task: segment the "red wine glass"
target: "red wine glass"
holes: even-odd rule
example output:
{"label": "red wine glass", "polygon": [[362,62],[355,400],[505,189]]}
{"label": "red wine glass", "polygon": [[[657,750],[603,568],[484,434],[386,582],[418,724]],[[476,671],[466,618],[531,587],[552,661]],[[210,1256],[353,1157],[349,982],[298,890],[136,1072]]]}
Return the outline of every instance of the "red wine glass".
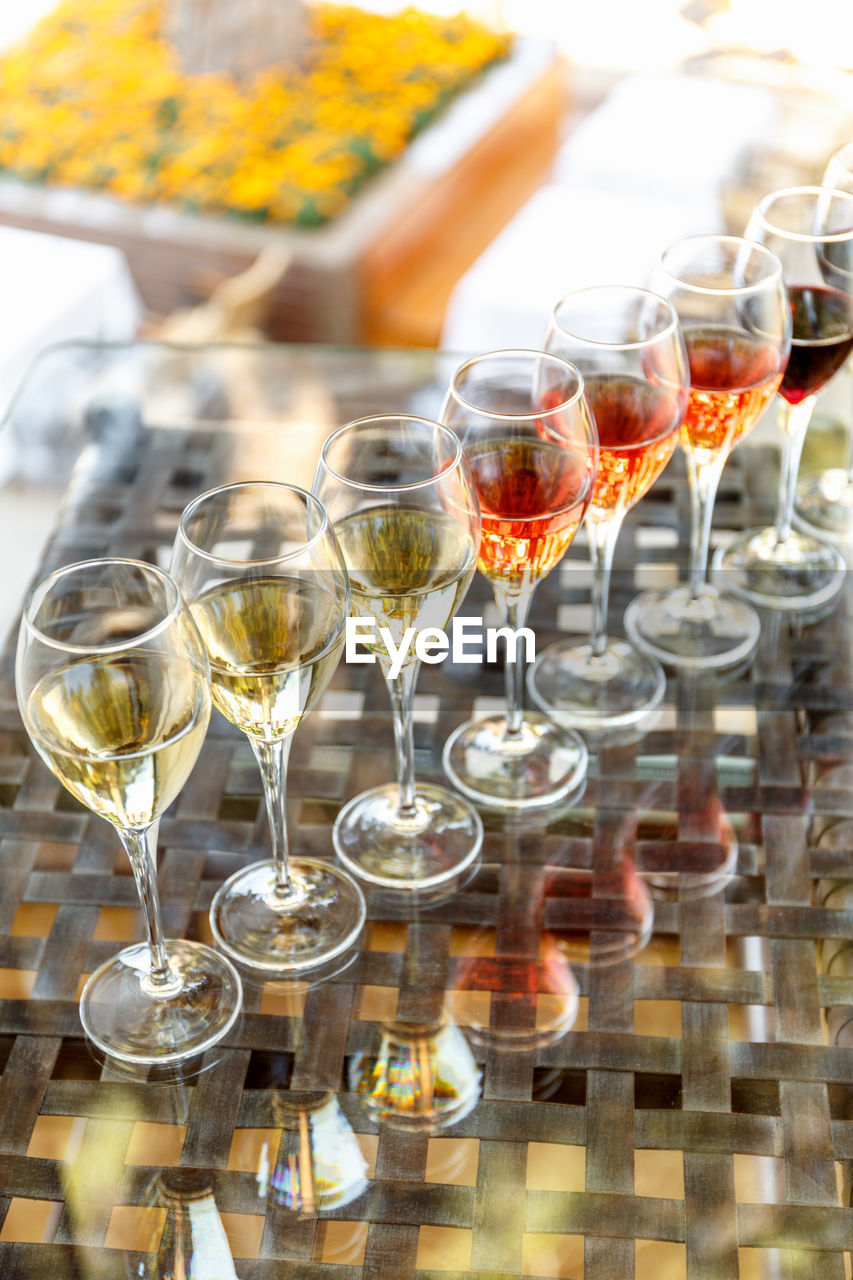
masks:
{"label": "red wine glass", "polygon": [[529,675],[529,690],[538,707],[556,719],[596,730],[636,723],[659,703],[665,691],[665,676],[659,663],[625,639],[608,635],[607,623],[610,577],[616,541],[626,513],[649,489],[672,457],[687,400],[687,361],[677,314],[671,303],[641,288],[601,286],[570,293],[556,306],[546,333],[545,346],[576,364],[583,374],[587,400],[596,420],[600,452],[599,470],[586,518],[592,561],[592,631],[588,641],[571,637],[552,645],[539,655]]}
{"label": "red wine glass", "polygon": [[715,234],[682,238],[665,251],[654,274],[651,287],[671,301],[679,315],[689,361],[690,387],[687,410],[679,434],[686,459],[691,511],[688,581],[672,590],[646,592],[635,598],[626,610],[625,629],[634,642],[661,661],[680,669],[725,668],[746,660],[760,635],[760,618],[748,602],[721,592],[706,580],[713,507],[722,471],[730,452],[751,431],[780,385],[790,348],[791,315],[780,260],[770,248],[739,237]]}
{"label": "red wine glass", "polygon": [[842,585],[845,563],[838,550],[825,540],[791,527],[797,475],[804,438],[818,394],[845,362],[853,346],[853,272],[849,271],[853,242],[853,195],[817,185],[772,191],[759,202],[749,222],[746,236],[772,248],[782,263],[792,314],[792,342],[789,360],[780,385],[782,452],[777,512],[773,527],[747,531],[714,556],[715,579],[724,581],[727,588],[757,604],[784,609],[814,608],[832,599]]}
{"label": "red wine glass", "polygon": [[[537,351],[511,350],[487,353],[463,363],[454,373],[441,410],[442,419],[460,437],[479,497],[483,532],[477,566],[491,584],[503,622],[512,634],[524,628],[536,585],[560,561],[586,514],[598,466],[597,434],[579,370],[557,356]],[[446,773],[460,790],[483,805],[510,810],[549,805],[577,790],[585,777],[588,750],[577,733],[523,707],[524,664],[518,646],[508,643],[505,664],[506,712],[463,724],[448,739],[442,756]]]}
{"label": "red wine glass", "polygon": [[[847,538],[853,530],[853,452],[848,457],[846,467],[840,466],[802,476],[798,484],[795,505],[797,523],[822,537]],[[828,163],[821,182],[824,187],[853,193],[853,142],[848,142],[833,154]]]}

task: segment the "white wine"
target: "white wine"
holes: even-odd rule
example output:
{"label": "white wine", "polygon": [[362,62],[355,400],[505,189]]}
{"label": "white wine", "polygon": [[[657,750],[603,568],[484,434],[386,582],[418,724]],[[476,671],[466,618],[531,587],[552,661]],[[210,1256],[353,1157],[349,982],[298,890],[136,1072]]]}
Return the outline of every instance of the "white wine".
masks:
{"label": "white wine", "polygon": [[248,735],[270,741],[290,735],[321,696],[338,665],[343,648],[345,620],[342,595],[326,589],[323,585],[307,579],[269,577],[234,581],[220,585],[189,604],[210,659],[213,701],[226,718]]}
{"label": "white wine", "polygon": [[[377,506],[351,514],[334,525],[349,577],[354,616],[371,618],[390,631],[395,647],[399,645],[407,628],[443,630],[463,599],[476,568],[477,547],[468,527],[438,511]],[[365,640],[365,645],[383,661],[391,661],[385,644],[379,636]],[[406,661],[410,663],[416,660],[413,648]]]}
{"label": "white wine", "polygon": [[185,660],[151,651],[130,651],[123,653],[82,658],[51,672],[34,687],[27,705],[28,728],[38,751],[63,785],[86,807],[121,828],[144,829],[152,823],[179,794],[195,763],[207,729],[211,704],[207,681]]}

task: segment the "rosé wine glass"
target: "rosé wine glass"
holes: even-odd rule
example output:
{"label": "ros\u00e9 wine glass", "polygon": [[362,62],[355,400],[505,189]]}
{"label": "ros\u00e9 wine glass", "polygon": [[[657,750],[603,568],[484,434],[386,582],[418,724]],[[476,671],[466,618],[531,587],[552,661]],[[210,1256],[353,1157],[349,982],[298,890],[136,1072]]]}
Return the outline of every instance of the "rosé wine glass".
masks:
{"label": "ros\u00e9 wine glass", "polygon": [[749,658],[761,632],[759,616],[748,602],[722,592],[706,578],[713,509],[720,478],[729,454],[751,431],[778,389],[790,350],[790,311],[780,262],[771,249],[739,237],[717,234],[690,237],[677,241],[665,251],[652,278],[652,288],[670,300],[679,316],[689,361],[690,381],[688,407],[680,429],[680,443],[686,459],[690,498],[690,545],[687,583],[672,590],[646,592],[635,598],[626,610],[625,628],[634,643],[666,664],[685,669],[728,668]]}
{"label": "ros\u00e9 wine glass", "polygon": [[672,457],[686,404],[687,364],[678,317],[671,303],[645,290],[619,286],[599,286],[571,293],[555,306],[545,338],[545,347],[577,365],[583,375],[587,400],[595,419],[599,441],[599,469],[586,518],[592,561],[592,631],[588,641],[570,637],[541,651],[529,675],[529,689],[537,707],[561,722],[595,730],[634,724],[657,706],[665,692],[665,676],[658,662],[622,638],[608,635],[607,627],[610,574],[616,542],[626,514],[650,488]]}
{"label": "ros\u00e9 wine glass", "polygon": [[[502,623],[513,633],[524,627],[537,583],[560,562],[586,514],[598,466],[598,444],[594,422],[585,398],[583,378],[573,365],[553,354],[525,349],[491,352],[466,361],[455,371],[440,414],[461,440],[480,500],[482,531],[478,567],[493,588]],[[447,740],[443,757],[446,774],[462,792],[489,807],[513,810],[549,805],[577,790],[586,775],[587,749],[577,733],[523,707],[525,665],[508,646],[505,665],[506,712],[462,724]]]}

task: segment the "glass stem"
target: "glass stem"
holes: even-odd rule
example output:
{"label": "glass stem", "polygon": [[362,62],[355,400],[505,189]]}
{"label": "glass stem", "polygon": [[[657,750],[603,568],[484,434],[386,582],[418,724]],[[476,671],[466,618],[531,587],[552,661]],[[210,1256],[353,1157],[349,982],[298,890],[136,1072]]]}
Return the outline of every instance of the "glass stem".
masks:
{"label": "glass stem", "polygon": [[420,662],[407,663],[394,678],[384,672],[391,700],[395,747],[396,775],[400,798],[398,816],[403,821],[410,820],[416,816],[412,708],[415,684]]}
{"label": "glass stem", "polygon": [[156,877],[156,863],[155,854],[159,821],[145,829],[119,829],[118,833],[129,858],[143,913],[146,937],[150,955],[150,970],[142,980],[144,987],[152,994],[167,995],[179,990],[182,984],[170,967],[165,947]]}
{"label": "glass stem", "polygon": [[686,455],[690,506],[690,529],[688,583],[690,599],[695,601],[700,598],[706,581],[713,509],[726,456],[725,452],[711,461],[699,464],[691,450]]}
{"label": "glass stem", "polygon": [[612,565],[616,542],[624,517],[625,511],[609,515],[606,519],[587,518],[587,526],[589,533],[592,580],[591,597],[592,601],[591,658],[596,659],[603,657],[606,647],[609,594]]}
{"label": "glass stem", "polygon": [[798,470],[807,427],[811,418],[816,397],[808,397],[797,405],[791,405],[782,399],[780,405],[780,425],[782,432],[782,451],[777,514],[775,524],[777,544],[786,541],[791,533]]}
{"label": "glass stem", "polygon": [[[506,738],[517,738],[521,733],[523,718],[523,694],[526,664],[522,661],[509,662],[509,649],[504,664],[504,675],[506,703]],[[523,594],[506,596],[495,587],[495,597],[501,616],[501,620],[511,631],[516,631],[525,625],[529,612],[533,595],[533,587]],[[515,645],[515,656],[518,660],[520,645]]]}
{"label": "glass stem", "polygon": [[269,742],[254,738],[250,739],[261,773],[272,845],[272,856],[275,872],[275,892],[286,896],[291,886],[288,864],[288,843],[286,817],[286,783],[288,762],[293,738],[292,734]]}

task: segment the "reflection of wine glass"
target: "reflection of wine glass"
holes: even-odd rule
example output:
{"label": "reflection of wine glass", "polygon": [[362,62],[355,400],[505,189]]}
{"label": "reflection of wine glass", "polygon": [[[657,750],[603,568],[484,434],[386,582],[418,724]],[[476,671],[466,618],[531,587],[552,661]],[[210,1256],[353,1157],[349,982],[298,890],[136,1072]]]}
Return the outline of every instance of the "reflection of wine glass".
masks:
{"label": "reflection of wine glass", "polygon": [[273,1094],[273,1111],[275,1122],[282,1127],[282,1139],[271,1179],[270,1196],[277,1205],[295,1210],[304,1216],[315,1216],[320,1211],[342,1207],[359,1196],[367,1185],[366,1164],[357,1139],[339,1104],[336,1094],[328,1090],[304,1094],[278,1090]]}
{"label": "reflection of wine glass", "polygon": [[396,1020],[382,1024],[379,1045],[376,1053],[364,1052],[353,1057],[349,1084],[373,1119],[395,1129],[436,1133],[468,1115],[478,1101],[480,1089],[480,1073],[467,1039],[455,1023],[445,1015],[434,1020]]}
{"label": "reflection of wine glass", "polygon": [[853,347],[853,274],[849,267],[853,248],[853,195],[816,186],[784,189],[765,196],[756,207],[745,234],[771,248],[782,262],[792,313],[793,331],[790,357],[779,390],[782,401],[781,423],[783,448],[777,514],[773,527],[747,531],[714,556],[714,567],[732,590],[758,604],[789,609],[817,606],[832,598],[841,587],[845,563],[836,548],[818,538],[791,528],[797,472],[805,434],[818,393],[843,364]]}
{"label": "reflection of wine glass", "polygon": [[[850,454],[846,467],[837,467],[803,476],[797,486],[796,507],[798,519],[819,534],[825,536],[846,537],[853,529],[853,453]],[[853,142],[848,142],[834,153],[827,164],[821,184],[829,190],[836,189],[853,194]]]}
{"label": "reflection of wine glass", "polygon": [[551,869],[534,865],[523,856],[524,820],[520,811],[506,817],[506,856],[498,872],[500,891],[499,920],[482,931],[468,954],[456,960],[445,1006],[475,1045],[504,1052],[525,1052],[558,1042],[572,1027],[578,1011],[578,983],[555,935],[544,925]]}
{"label": "reflection of wine glass", "polygon": [[[454,373],[441,415],[461,438],[479,494],[483,531],[478,567],[492,585],[502,618],[512,633],[524,627],[537,583],[558,563],[574,537],[588,506],[598,463],[596,428],[584,397],[582,377],[572,365],[552,354],[522,350],[493,352],[467,361]],[[505,670],[507,713],[463,724],[447,739],[443,759],[448,776],[464,792],[484,804],[510,809],[548,805],[576,788],[584,777],[588,753],[580,737],[541,715],[522,710],[524,667],[508,644]]]}
{"label": "reflection of wine glass", "polygon": [[147,943],[130,946],[90,975],[79,1005],[84,1030],[96,1047],[124,1063],[172,1063],[200,1054],[227,1034],[240,1009],[242,992],[238,975],[224,958],[199,943],[163,939],[154,858],[158,819],[184,786],[201,748],[210,715],[209,669],[201,640],[171,578],[152,566],[131,560],[105,559],[76,564],[50,575],[31,592],[25,607],[18,644],[16,686],[23,720],[33,743],[54,774],[79,802],[114,825],[130,860],[145,918]]}
{"label": "reflection of wine glass", "polygon": [[412,702],[419,663],[413,640],[417,633],[433,631],[436,644],[465,594],[475,570],[480,531],[478,503],[458,440],[445,426],[416,416],[379,416],[354,422],[334,432],[324,444],[313,487],[330,514],[349,574],[354,616],[362,620],[361,637],[380,665],[391,696],[398,780],[358,794],[343,808],[334,825],[335,848],[342,861],[358,875],[375,884],[416,891],[448,881],[476,859],[482,840],[482,821],[469,804],[444,787],[414,781]]}
{"label": "reflection of wine glass", "polygon": [[575,363],[583,375],[587,401],[594,416],[599,438],[599,471],[586,519],[592,558],[592,631],[590,641],[563,640],[541,652],[529,677],[530,693],[541,709],[563,721],[595,729],[634,723],[654,708],[663,696],[666,681],[658,663],[624,640],[607,636],[607,618],[610,572],[617,538],[626,513],[649,489],[671,458],[686,403],[687,365],[677,315],[670,303],[642,289],[603,286],[570,293],[554,308],[545,339],[546,348]]}
{"label": "reflection of wine glass", "polygon": [[210,658],[213,700],[218,709],[247,736],[260,767],[272,840],[272,859],[254,863],[231,876],[214,896],[210,919],[216,940],[231,956],[255,970],[296,971],[324,963],[354,944],[367,913],[360,889],[346,874],[321,859],[288,859],[285,796],[287,764],[295,730],[323,693],[341,658],[349,599],[346,575],[337,542],[321,505],[312,495],[295,486],[259,482],[225,486],[200,495],[183,512],[173,551],[172,568],[198,625]]}
{"label": "reflection of wine glass", "polygon": [[679,436],[686,456],[691,505],[690,552],[688,583],[668,592],[645,592],[630,603],[625,618],[626,631],[635,643],[666,663],[685,668],[728,667],[748,657],[761,633],[759,617],[748,603],[719,593],[707,580],[707,563],[713,506],[721,474],[729,453],[752,429],[778,387],[790,347],[790,311],[779,259],[770,249],[734,236],[706,235],[679,240],[665,252],[653,277],[653,288],[671,301],[679,315],[689,360],[691,393]]}
{"label": "reflection of wine glass", "polygon": [[214,1277],[218,1280],[238,1280],[229,1244],[211,1185],[211,1174],[205,1170],[166,1167],[160,1170],[144,1198],[143,1208],[148,1211],[145,1221],[152,1234],[146,1251],[149,1260],[131,1263],[131,1255],[126,1255],[126,1273],[131,1280],[163,1280],[180,1277],[191,1280],[195,1277]]}

